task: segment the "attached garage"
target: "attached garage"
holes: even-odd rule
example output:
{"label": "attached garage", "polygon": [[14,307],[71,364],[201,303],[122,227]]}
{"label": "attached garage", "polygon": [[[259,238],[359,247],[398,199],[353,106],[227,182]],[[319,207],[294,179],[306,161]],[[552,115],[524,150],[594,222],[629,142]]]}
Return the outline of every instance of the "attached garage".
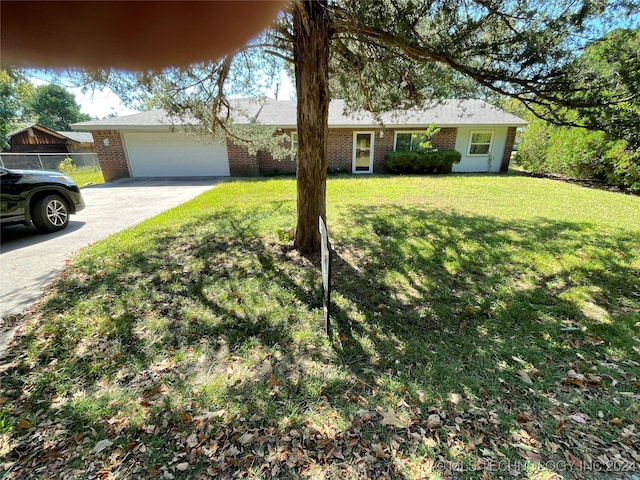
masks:
{"label": "attached garage", "polygon": [[226,143],[212,143],[211,139],[203,139],[191,134],[175,132],[159,132],[122,132],[122,138],[131,176],[140,177],[229,176],[229,164]]}

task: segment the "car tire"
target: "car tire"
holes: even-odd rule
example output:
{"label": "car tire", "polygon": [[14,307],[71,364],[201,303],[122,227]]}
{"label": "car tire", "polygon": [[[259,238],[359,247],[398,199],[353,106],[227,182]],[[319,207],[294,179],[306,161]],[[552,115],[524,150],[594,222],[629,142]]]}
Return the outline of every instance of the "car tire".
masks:
{"label": "car tire", "polygon": [[37,199],[33,206],[32,215],[32,220],[37,229],[44,233],[50,233],[64,229],[69,224],[69,210],[66,203],[63,198],[57,195],[47,195],[47,196]]}

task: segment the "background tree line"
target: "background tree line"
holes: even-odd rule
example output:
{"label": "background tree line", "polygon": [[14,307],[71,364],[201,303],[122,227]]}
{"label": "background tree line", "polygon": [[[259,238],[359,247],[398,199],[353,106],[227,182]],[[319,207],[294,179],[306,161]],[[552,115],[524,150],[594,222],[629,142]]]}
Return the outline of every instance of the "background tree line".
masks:
{"label": "background tree line", "polygon": [[575,127],[558,126],[530,115],[523,115],[530,122],[522,134],[522,140],[515,158],[515,164],[521,166],[529,172],[537,174],[551,174],[560,175],[576,179],[593,180],[607,185],[619,187],[623,190],[636,193],[640,192],[640,150],[634,148],[626,141],[601,131],[593,131]]}
{"label": "background tree line", "polygon": [[[583,92],[583,96],[598,100],[602,104],[580,109],[559,107],[553,111],[539,112],[535,106],[527,108],[524,104],[513,102],[504,102],[502,106],[528,120],[529,124],[522,134],[522,139],[515,161],[529,172],[541,174],[556,174],[578,179],[594,180],[632,192],[640,192],[640,72],[640,29],[617,29],[588,46],[577,61],[586,77],[609,79],[609,86],[594,85],[593,89]],[[622,100],[610,104],[609,99],[614,95]]]}

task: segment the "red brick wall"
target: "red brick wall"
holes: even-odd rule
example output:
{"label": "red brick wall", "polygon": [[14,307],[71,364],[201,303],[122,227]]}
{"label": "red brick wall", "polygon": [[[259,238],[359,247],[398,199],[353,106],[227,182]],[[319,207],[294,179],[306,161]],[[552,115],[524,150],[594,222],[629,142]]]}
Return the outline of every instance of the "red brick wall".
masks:
{"label": "red brick wall", "polygon": [[[352,172],[353,144],[354,131],[372,131],[374,135],[374,173],[386,173],[384,156],[388,152],[393,150],[396,130],[384,130],[382,138],[380,138],[380,128],[370,130],[338,129],[329,129],[327,152],[328,171],[333,172]],[[250,155],[245,147],[240,147],[227,140],[227,145],[231,176],[246,176],[267,175],[275,173],[295,173],[296,169],[295,158],[279,160],[275,160],[268,152],[261,151],[254,155]],[[433,136],[432,141],[434,148],[441,149],[453,149],[455,145],[457,132],[457,128],[442,128],[440,132]],[[404,132],[409,131],[424,132],[424,129],[398,129]],[[290,134],[291,130],[284,132]]]}
{"label": "red brick wall", "polygon": [[500,172],[507,172],[509,167],[511,155],[516,136],[516,127],[509,127],[507,133],[507,137],[503,154]]}
{"label": "red brick wall", "polygon": [[[95,130],[91,132],[93,136],[95,148],[104,178],[105,182],[109,182],[121,178],[126,178],[131,177],[127,163],[124,149],[120,132],[116,130]],[[108,145],[105,145],[104,139],[108,139]]]}
{"label": "red brick wall", "polygon": [[441,128],[439,132],[432,137],[431,142],[433,147],[439,150],[455,149],[455,145],[457,137],[457,128]]}
{"label": "red brick wall", "polygon": [[330,129],[329,132],[327,147],[327,168],[332,172],[352,172],[353,143],[353,130],[347,129]]}
{"label": "red brick wall", "polygon": [[393,150],[394,144],[394,130],[384,130],[382,139],[380,137],[380,129],[376,129],[374,132],[373,146],[374,146],[373,173],[382,173],[386,172],[385,161],[384,157],[386,153]]}
{"label": "red brick wall", "polygon": [[[259,166],[259,174],[263,175],[280,174],[290,174],[296,172],[296,157],[294,156],[278,160],[274,159],[269,152],[261,151],[257,153],[257,158]],[[285,143],[285,148],[290,148],[290,142],[292,130],[281,131],[277,134],[286,134],[288,139]]]}
{"label": "red brick wall", "polygon": [[240,176],[242,177],[255,176],[259,175],[259,166],[258,161],[255,155],[250,155],[246,147],[237,145],[227,138],[227,149],[231,176]]}

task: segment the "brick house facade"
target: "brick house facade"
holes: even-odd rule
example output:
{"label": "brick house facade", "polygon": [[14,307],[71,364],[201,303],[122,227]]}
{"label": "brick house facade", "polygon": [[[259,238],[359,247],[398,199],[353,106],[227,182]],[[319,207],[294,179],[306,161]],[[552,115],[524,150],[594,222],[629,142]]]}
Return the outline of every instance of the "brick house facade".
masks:
{"label": "brick house facade", "polygon": [[[235,145],[231,140],[227,140],[227,146],[231,176],[252,176],[296,173],[296,162],[295,157],[281,160],[274,159],[268,152],[261,151],[251,156],[246,148]],[[354,133],[361,130],[349,129],[329,129],[327,155],[327,168],[330,173],[347,172],[352,172]],[[374,144],[373,173],[386,173],[385,160],[385,153],[394,150],[395,136],[396,131],[422,133],[426,129],[374,129]],[[457,128],[443,128],[431,138],[433,147],[440,150],[455,148]],[[291,135],[295,130],[285,130],[284,134]]]}
{"label": "brick house facade", "polygon": [[[461,153],[461,162],[453,165],[453,172],[498,172],[507,170],[518,127],[525,126],[527,122],[481,100],[451,100],[440,102],[426,108],[409,110],[375,118],[366,112],[347,113],[344,101],[332,99],[329,110],[329,129],[327,145],[327,167],[329,172],[385,173],[385,153],[394,150],[398,134],[424,133],[431,124],[440,130],[430,139],[433,147],[440,150],[454,149]],[[184,125],[160,110],[94,121],[83,122],[73,125],[74,130],[89,130],[93,134],[95,147],[106,181],[132,176],[253,176],[294,173],[296,169],[296,156],[277,161],[265,150],[250,155],[246,147],[238,146],[228,139],[208,147],[203,145],[213,140],[188,134],[194,125]],[[296,102],[265,99],[238,99],[235,107],[240,113],[233,119],[236,125],[250,128],[255,125],[273,126],[279,134],[292,134],[296,132]],[[406,147],[406,136],[402,143]]]}

